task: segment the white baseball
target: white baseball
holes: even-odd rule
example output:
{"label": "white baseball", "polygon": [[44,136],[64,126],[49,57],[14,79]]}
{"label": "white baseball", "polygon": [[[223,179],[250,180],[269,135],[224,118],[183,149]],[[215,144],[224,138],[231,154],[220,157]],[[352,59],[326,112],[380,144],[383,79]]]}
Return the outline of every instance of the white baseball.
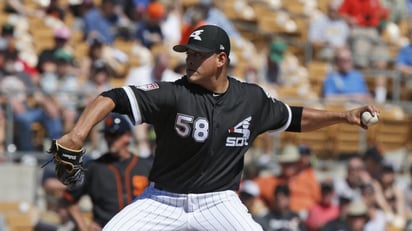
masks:
{"label": "white baseball", "polygon": [[363,124],[367,125],[367,126],[371,125],[376,124],[379,120],[378,116],[376,112],[372,115],[369,111],[366,111],[362,113],[361,117]]}

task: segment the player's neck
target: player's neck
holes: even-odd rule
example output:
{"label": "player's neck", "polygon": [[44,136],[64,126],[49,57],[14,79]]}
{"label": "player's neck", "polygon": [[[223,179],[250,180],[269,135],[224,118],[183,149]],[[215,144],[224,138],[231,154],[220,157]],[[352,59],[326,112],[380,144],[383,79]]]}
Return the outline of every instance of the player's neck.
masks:
{"label": "player's neck", "polygon": [[222,94],[226,92],[229,87],[229,79],[226,77],[218,79],[214,82],[214,85],[212,89],[210,89],[213,93],[220,94]]}

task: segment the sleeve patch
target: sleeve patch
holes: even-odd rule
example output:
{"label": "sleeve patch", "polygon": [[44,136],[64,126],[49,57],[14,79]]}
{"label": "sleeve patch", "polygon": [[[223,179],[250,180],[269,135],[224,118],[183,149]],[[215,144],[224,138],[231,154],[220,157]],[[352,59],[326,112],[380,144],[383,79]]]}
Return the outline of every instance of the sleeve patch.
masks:
{"label": "sleeve patch", "polygon": [[159,88],[159,85],[156,83],[151,83],[149,84],[139,85],[135,87],[137,88],[144,91],[149,91],[154,90]]}

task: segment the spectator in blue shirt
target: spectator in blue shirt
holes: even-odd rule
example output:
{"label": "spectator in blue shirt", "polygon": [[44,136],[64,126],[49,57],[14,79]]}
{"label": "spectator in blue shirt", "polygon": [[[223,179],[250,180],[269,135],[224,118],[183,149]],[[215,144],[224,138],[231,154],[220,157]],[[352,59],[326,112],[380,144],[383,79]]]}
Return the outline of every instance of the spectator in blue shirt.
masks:
{"label": "spectator in blue shirt", "polygon": [[[409,44],[399,50],[396,59],[396,66],[397,70],[399,70],[403,78],[404,77],[405,78],[407,91],[405,91],[405,93],[408,100],[412,97],[412,44]],[[410,38],[412,38],[412,30],[410,33]]]}
{"label": "spectator in blue shirt", "polygon": [[412,77],[412,44],[410,44],[400,49],[397,55],[396,61],[396,65],[397,69],[405,76],[408,77]]}
{"label": "spectator in blue shirt", "polygon": [[325,98],[329,100],[343,100],[368,101],[372,99],[371,95],[366,84],[363,74],[353,68],[352,59],[352,55],[351,51],[347,48],[339,48],[336,52],[335,61],[336,69],[327,75],[323,85],[323,93]]}
{"label": "spectator in blue shirt", "polygon": [[90,9],[86,13],[83,18],[84,22],[84,32],[87,38],[97,38],[106,43],[111,44],[115,38],[117,33],[117,29],[119,22],[119,16],[115,12],[116,0],[102,0],[101,7],[94,7]]}
{"label": "spectator in blue shirt", "polygon": [[141,20],[137,27],[136,33],[135,37],[143,46],[150,49],[156,45],[160,45],[163,43],[164,37],[161,26],[161,21],[165,19],[166,13],[166,8],[162,3],[158,2],[151,2],[147,7],[144,16],[143,20]]}

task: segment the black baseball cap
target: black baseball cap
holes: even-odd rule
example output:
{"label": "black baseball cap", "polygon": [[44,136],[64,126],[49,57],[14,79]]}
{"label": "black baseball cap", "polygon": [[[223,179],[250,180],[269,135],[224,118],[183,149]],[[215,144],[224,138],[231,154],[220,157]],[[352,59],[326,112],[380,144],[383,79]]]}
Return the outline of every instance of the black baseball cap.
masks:
{"label": "black baseball cap", "polygon": [[229,37],[225,31],[221,28],[217,26],[213,25],[205,25],[200,27],[199,27],[192,32],[190,36],[187,44],[181,44],[173,46],[173,50],[177,52],[185,52],[189,49],[200,52],[204,53],[215,52],[225,52],[228,58],[230,53],[230,41]]}
{"label": "black baseball cap", "polygon": [[100,131],[106,134],[115,135],[119,135],[128,132],[130,132],[132,128],[131,125],[125,116],[121,114],[115,113],[110,113],[108,117],[105,118],[104,123],[104,127]]}

